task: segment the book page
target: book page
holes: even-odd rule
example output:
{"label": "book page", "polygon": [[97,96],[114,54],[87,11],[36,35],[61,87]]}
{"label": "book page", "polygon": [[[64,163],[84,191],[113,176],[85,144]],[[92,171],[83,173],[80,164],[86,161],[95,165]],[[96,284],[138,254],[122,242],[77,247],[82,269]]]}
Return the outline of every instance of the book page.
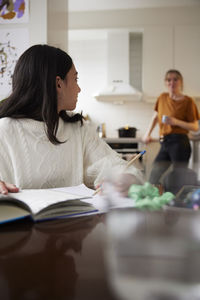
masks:
{"label": "book page", "polygon": [[59,188],[59,190],[68,191],[71,193],[79,195],[91,196],[91,197],[84,199],[80,200],[83,202],[89,203],[90,204],[94,207],[100,212],[106,212],[110,209],[121,208],[130,208],[134,207],[134,203],[133,199],[125,197],[121,197],[116,191],[112,190],[110,192],[112,195],[112,199],[109,199],[110,197],[103,195],[97,194],[93,196],[95,190],[91,189],[87,187],[83,184],[80,184],[82,185],[71,187],[63,188]]}
{"label": "book page", "polygon": [[[22,190],[17,193],[9,193],[8,196],[20,200],[25,203],[29,206],[33,214],[36,214],[43,209],[53,204],[54,204],[68,200],[73,200],[82,199],[90,197],[90,195],[83,195],[73,194],[67,191],[67,188],[58,188],[56,189],[26,189]],[[76,205],[75,201],[73,205]]]}
{"label": "book page", "polygon": [[0,209],[0,224],[5,222],[9,220],[24,218],[25,216],[29,216],[30,214],[31,213],[27,211],[20,207],[16,206],[8,205],[4,203],[5,204],[1,204]]}
{"label": "book page", "polygon": [[52,190],[59,191],[70,193],[75,195],[88,197],[92,197],[92,196],[95,191],[95,190],[89,188],[84,184],[80,184],[82,185],[73,186],[69,187],[55,188]]}

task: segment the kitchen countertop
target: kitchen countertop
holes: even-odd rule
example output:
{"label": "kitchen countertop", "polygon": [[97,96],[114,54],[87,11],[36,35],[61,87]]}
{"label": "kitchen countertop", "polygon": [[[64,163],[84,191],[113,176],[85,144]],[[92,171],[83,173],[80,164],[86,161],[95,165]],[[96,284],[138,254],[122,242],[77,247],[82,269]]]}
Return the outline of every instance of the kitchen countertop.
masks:
{"label": "kitchen countertop", "polygon": [[193,135],[189,133],[189,135],[188,136],[191,141],[200,141],[200,135],[199,134],[197,135]]}
{"label": "kitchen countertop", "polygon": [[123,153],[125,154],[130,153],[128,154],[138,153],[143,150],[144,146],[144,143],[143,143],[141,138],[132,138],[127,137],[121,138],[123,137],[119,137],[115,138],[103,138],[104,141],[108,144],[115,150],[119,153]]}
{"label": "kitchen countertop", "polygon": [[[107,137],[102,139],[108,143],[143,143],[144,145],[144,142],[143,142],[141,137],[130,138],[126,137],[125,138],[113,137]],[[188,135],[190,140],[195,142],[196,141],[200,141],[200,135],[194,135],[190,134]],[[159,142],[159,139],[154,137],[152,142]]]}
{"label": "kitchen countertop", "polygon": [[143,143],[141,138],[104,138],[102,139],[108,143]]}

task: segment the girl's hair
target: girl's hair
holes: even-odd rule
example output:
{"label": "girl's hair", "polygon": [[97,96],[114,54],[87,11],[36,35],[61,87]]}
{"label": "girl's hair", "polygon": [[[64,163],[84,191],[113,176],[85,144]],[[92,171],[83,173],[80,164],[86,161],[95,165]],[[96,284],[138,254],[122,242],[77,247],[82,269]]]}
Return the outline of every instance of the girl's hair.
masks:
{"label": "girl's hair", "polygon": [[60,76],[63,80],[73,65],[71,57],[65,52],[58,48],[46,45],[34,45],[25,51],[18,60],[14,70],[12,81],[12,94],[0,104],[0,118],[6,117],[17,118],[28,118],[40,121],[44,121],[46,125],[46,133],[49,140],[54,144],[63,143],[57,139],[56,135],[58,127],[59,116],[66,122],[74,122],[81,121],[81,126],[83,117],[82,114],[74,114],[73,116],[69,116],[66,111],[61,111],[58,115],[57,108],[56,76]]}
{"label": "girl's hair", "polygon": [[181,90],[183,90],[183,77],[181,73],[179,73],[181,72],[175,69],[171,69],[167,71],[165,75],[165,82],[167,80],[168,76],[168,75],[173,74],[175,74],[178,78],[179,80],[180,78],[181,84]]}

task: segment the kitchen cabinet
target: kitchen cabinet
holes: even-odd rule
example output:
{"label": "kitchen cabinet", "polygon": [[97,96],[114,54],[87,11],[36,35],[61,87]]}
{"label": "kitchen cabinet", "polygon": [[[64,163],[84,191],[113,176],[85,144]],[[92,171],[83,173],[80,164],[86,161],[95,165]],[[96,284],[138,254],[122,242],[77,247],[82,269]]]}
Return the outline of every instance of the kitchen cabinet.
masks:
{"label": "kitchen cabinet", "polygon": [[196,97],[200,97],[200,85],[199,81],[200,77],[200,25],[189,25],[185,26],[176,26],[174,33],[174,67],[181,71],[184,77],[184,90],[186,94]]}
{"label": "kitchen cabinet", "polygon": [[143,72],[142,70],[143,78],[143,100],[150,102],[154,102],[159,94],[163,92],[164,86],[163,81],[165,72],[173,66],[173,26],[151,26],[147,28],[144,28],[143,41]]}
{"label": "kitchen cabinet", "polygon": [[168,69],[173,68],[180,70],[184,78],[184,92],[189,95],[196,98],[200,97],[200,86],[199,82],[200,74],[200,25],[177,25],[175,26],[152,26],[148,28],[144,28],[143,47],[143,84],[144,100],[148,102],[155,102],[158,95],[165,90],[164,77],[165,73]]}

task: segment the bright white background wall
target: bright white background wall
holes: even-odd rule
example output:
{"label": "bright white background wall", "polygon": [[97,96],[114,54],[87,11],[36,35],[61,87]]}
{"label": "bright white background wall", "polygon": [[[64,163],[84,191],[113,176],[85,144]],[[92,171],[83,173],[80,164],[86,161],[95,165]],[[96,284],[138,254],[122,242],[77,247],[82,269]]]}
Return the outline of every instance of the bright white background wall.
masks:
{"label": "bright white background wall", "polygon": [[[63,50],[67,50],[68,38],[68,0],[61,0],[57,1],[51,0],[29,0],[29,19],[27,23],[21,23],[1,24],[1,29],[5,29],[6,31],[23,28],[28,30],[29,39],[29,43],[24,46],[22,52],[26,50],[26,48],[35,44],[48,44],[62,48]],[[8,94],[8,90],[5,91],[1,86],[0,95],[0,99],[5,98]],[[21,37],[22,43],[23,41],[23,37]]]}
{"label": "bright white background wall", "polygon": [[30,0],[29,3],[29,9],[30,17],[28,26],[29,30],[30,42],[30,46],[35,44],[42,43],[47,43],[47,0],[39,1],[41,0]]}

